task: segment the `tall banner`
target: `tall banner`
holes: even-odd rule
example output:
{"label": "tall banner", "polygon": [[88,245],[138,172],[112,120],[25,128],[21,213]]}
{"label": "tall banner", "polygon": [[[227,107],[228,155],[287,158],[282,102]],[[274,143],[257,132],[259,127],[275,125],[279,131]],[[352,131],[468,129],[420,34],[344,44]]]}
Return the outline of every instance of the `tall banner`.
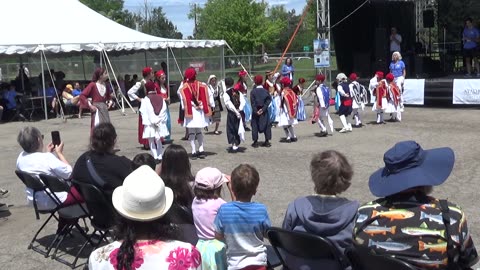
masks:
{"label": "tall banner", "polygon": [[404,104],[419,105],[424,105],[425,80],[426,79],[405,79],[404,84],[404,90],[403,94]]}
{"label": "tall banner", "polygon": [[480,79],[454,79],[453,86],[453,104],[480,104]]}
{"label": "tall banner", "polygon": [[314,64],[315,68],[326,68],[330,67],[330,57],[329,40],[327,39],[316,39],[313,41],[314,55]]}

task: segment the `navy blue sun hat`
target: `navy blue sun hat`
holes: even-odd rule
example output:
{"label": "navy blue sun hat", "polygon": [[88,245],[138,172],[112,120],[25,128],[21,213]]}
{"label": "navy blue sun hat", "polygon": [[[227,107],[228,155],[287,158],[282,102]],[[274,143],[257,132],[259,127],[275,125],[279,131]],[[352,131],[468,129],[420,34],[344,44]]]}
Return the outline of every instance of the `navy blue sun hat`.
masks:
{"label": "navy blue sun hat", "polygon": [[414,187],[423,186],[436,186],[442,184],[449,176],[453,168],[455,160],[454,152],[451,148],[447,147],[424,150],[416,141],[403,141],[396,144],[384,154],[384,159],[385,167],[378,170],[370,176],[369,183],[369,187],[372,194],[378,197],[384,197],[392,195]]}

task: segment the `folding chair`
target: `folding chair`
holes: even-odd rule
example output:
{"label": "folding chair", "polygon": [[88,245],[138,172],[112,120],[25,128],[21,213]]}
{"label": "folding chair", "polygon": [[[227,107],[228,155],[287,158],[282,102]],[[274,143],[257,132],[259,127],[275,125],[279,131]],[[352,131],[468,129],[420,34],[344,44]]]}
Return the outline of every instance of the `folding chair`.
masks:
{"label": "folding chair", "polygon": [[[77,253],[73,263],[71,263],[57,256],[58,249],[63,242],[66,235],[70,234],[75,227],[81,235],[89,242],[88,229],[86,225],[85,218],[89,218],[89,212],[86,208],[85,204],[80,203],[79,198],[74,197],[78,203],[66,206],[63,206],[62,203],[55,194],[55,192],[70,192],[71,187],[68,183],[56,177],[39,173],[39,177],[46,187],[50,192],[47,193],[57,205],[59,217],[69,221],[69,224],[63,227],[60,232],[57,233],[54,240],[49,248],[51,249],[54,243],[56,243],[55,249],[52,255],[52,258],[74,269],[80,253]],[[79,219],[84,219],[86,230],[81,227],[78,222]]]}
{"label": "folding chair", "polygon": [[50,244],[46,251],[34,245],[37,239],[36,239],[39,234],[48,223],[52,217],[59,221],[56,215],[55,215],[58,209],[57,208],[51,209],[42,210],[38,209],[36,199],[36,192],[46,192],[46,187],[37,177],[21,171],[16,170],[15,173],[20,180],[24,183],[26,187],[33,190],[33,205],[36,218],[38,221],[40,218],[40,214],[50,214],[49,216],[41,226],[32,239],[28,246],[28,249],[31,249],[47,257],[49,256],[49,253],[53,244],[53,242]]}
{"label": "folding chair", "polygon": [[340,252],[329,240],[322,237],[304,232],[294,231],[290,231],[273,227],[267,230],[267,236],[278,258],[283,266],[285,270],[302,269],[311,269],[340,270],[344,269],[349,265],[347,261]]}
{"label": "folding chair", "polygon": [[[72,180],[73,185],[75,186],[82,196],[88,208],[90,218],[90,222],[94,230],[89,236],[80,249],[73,263],[75,265],[81,253],[88,243],[92,244],[94,251],[103,241],[107,240],[107,236],[111,236],[109,232],[115,224],[116,216],[116,212],[113,207],[112,202],[108,200],[104,193],[92,184]],[[92,238],[97,232],[100,233],[97,244],[93,244],[91,241]]]}
{"label": "folding chair", "polygon": [[357,246],[347,249],[345,253],[349,259],[351,263],[353,270],[386,270],[384,269],[393,270],[417,270],[418,268],[401,260],[396,258],[391,255],[385,254],[374,254],[369,248]]}

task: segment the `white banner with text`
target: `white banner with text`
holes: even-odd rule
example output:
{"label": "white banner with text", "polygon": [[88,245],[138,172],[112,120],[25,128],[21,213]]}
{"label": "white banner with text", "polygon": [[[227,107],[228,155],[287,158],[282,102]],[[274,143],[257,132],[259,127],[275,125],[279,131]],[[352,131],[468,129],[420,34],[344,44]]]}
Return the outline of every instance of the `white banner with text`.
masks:
{"label": "white banner with text", "polygon": [[480,79],[455,79],[453,83],[453,104],[480,104]]}
{"label": "white banner with text", "polygon": [[403,94],[404,104],[417,105],[424,105],[425,80],[426,79],[406,79],[404,82],[404,90]]}

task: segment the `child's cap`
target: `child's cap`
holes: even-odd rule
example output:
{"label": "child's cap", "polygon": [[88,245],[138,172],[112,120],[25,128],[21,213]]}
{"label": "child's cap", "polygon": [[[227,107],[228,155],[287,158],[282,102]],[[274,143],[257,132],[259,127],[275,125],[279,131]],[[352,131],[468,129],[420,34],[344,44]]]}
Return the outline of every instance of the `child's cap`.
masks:
{"label": "child's cap", "polygon": [[218,187],[222,186],[223,183],[229,182],[229,181],[221,171],[216,168],[209,167],[205,167],[197,172],[195,179],[195,187],[201,189],[206,190],[210,190],[217,189]]}

